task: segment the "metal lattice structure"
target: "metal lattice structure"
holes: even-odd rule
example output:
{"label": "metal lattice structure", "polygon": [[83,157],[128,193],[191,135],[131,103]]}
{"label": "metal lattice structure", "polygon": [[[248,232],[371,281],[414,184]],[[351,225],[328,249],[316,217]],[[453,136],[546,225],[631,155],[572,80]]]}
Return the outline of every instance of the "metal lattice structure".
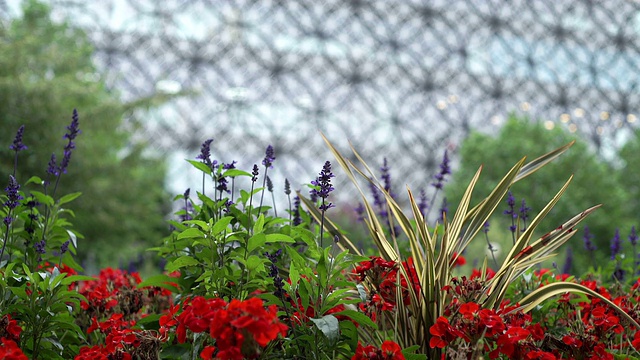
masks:
{"label": "metal lattice structure", "polygon": [[[267,144],[275,145],[281,174],[302,182],[312,179],[324,160],[331,157],[317,132],[321,131],[344,148],[349,140],[374,165],[387,156],[395,176],[417,188],[426,185],[445,147],[453,151],[472,128],[494,133],[511,111],[542,120],[547,127],[561,126],[584,135],[598,151],[615,146],[636,123],[640,96],[640,3],[629,1],[583,1],[387,0],[268,0],[163,0],[119,0],[91,1],[49,0],[56,18],[64,19],[86,31],[96,48],[96,63],[109,74],[109,84],[120,91],[127,101],[159,92],[190,91],[195,95],[174,99],[151,114],[145,114],[144,135],[160,151],[182,149],[193,158],[204,138],[215,137],[215,150],[223,161],[240,160],[240,166],[247,168],[260,159]],[[4,18],[16,15],[10,1],[0,4]]]}

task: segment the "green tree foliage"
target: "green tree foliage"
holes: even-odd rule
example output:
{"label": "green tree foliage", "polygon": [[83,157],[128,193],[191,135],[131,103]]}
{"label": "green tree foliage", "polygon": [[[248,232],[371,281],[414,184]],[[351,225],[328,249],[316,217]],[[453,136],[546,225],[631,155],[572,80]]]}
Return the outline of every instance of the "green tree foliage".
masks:
{"label": "green tree foliage", "polygon": [[0,149],[0,174],[9,175],[13,169],[12,152],[8,148],[19,125],[25,124],[24,143],[30,148],[20,154],[17,177],[22,184],[34,174],[43,178],[52,153],[56,153],[58,160],[62,158],[63,137],[74,107],[79,111],[81,133],[78,137],[67,174],[63,175],[57,194],[80,191],[84,194],[70,206],[75,213],[74,222],[78,231],[86,237],[79,242],[79,254],[86,259],[96,259],[98,263],[88,262],[88,267],[125,264],[141,249],[163,237],[167,228],[163,218],[169,210],[164,185],[165,167],[160,159],[146,156],[143,145],[132,143],[131,134],[123,128],[123,117],[136,107],[119,100],[118,94],[106,88],[103,75],[98,72],[91,59],[93,50],[85,33],[64,24],[54,23],[50,18],[49,8],[35,1],[27,1],[24,7],[24,16],[0,27],[0,127],[4,145]]}
{"label": "green tree foliage", "polygon": [[[597,247],[596,260],[607,260],[610,255],[609,245],[617,226],[622,230],[628,224],[624,215],[628,213],[621,206],[628,196],[626,188],[618,183],[618,179],[612,166],[595,155],[582,140],[557,127],[548,131],[541,123],[533,122],[528,119],[511,116],[498,134],[490,135],[474,132],[463,143],[460,150],[460,163],[453,175],[452,183],[446,188],[447,197],[455,203],[461,198],[464,188],[480,165],[483,165],[481,180],[476,187],[475,194],[486,194],[499,180],[512,164],[525,155],[531,160],[551,150],[575,140],[574,146],[551,164],[513,186],[512,192],[516,200],[516,212],[520,207],[522,199],[526,195],[526,204],[532,209],[531,214],[532,218],[553,197],[567,179],[568,174],[574,174],[573,180],[568,190],[546,219],[542,228],[548,228],[564,222],[584,209],[597,204],[604,205],[584,222],[595,236],[593,240]],[[584,272],[592,263],[590,257],[585,253],[582,238],[584,225],[571,240],[569,244],[574,251],[574,272]],[[507,216],[498,211],[491,221],[496,221],[493,226],[509,227]],[[506,210],[506,198],[499,209]],[[640,161],[630,155],[631,161]],[[481,200],[477,196],[473,201]],[[562,266],[562,259],[558,266]]]}

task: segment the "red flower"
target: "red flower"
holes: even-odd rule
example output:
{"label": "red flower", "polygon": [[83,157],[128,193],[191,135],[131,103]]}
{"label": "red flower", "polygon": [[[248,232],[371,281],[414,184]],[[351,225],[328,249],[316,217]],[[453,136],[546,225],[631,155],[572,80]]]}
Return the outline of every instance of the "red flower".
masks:
{"label": "red flower", "polygon": [[5,338],[0,338],[0,359],[9,360],[28,360],[28,357],[24,354],[15,341]]}
{"label": "red flower", "polygon": [[434,325],[430,327],[429,332],[430,330],[431,338],[429,344],[431,348],[443,348],[451,342],[456,339],[463,336],[463,334],[455,328],[450,325],[448,319],[442,316],[440,316],[436,321]]}
{"label": "red flower", "polygon": [[405,358],[401,351],[401,349],[399,345],[393,341],[387,340],[381,345],[381,349],[376,348],[375,346],[371,345],[364,347],[359,342],[354,355],[350,360],[405,360]]}
{"label": "red flower", "polygon": [[215,358],[213,356],[215,351],[215,347],[213,346],[206,346],[200,354],[200,357],[204,360],[211,360]]}

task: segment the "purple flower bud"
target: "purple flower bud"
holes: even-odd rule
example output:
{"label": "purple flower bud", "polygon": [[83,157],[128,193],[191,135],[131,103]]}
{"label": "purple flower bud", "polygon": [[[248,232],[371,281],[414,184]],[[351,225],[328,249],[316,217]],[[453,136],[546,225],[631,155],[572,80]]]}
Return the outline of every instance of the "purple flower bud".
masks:
{"label": "purple flower bud", "polygon": [[34,245],[36,252],[37,253],[41,255],[46,254],[46,244],[44,240],[37,241]]}
{"label": "purple flower bud", "polygon": [[59,174],[57,170],[56,162],[56,158],[55,153],[52,153],[46,172],[51,175],[56,176]]}
{"label": "purple flower bud", "polygon": [[635,226],[632,226],[630,234],[628,238],[629,242],[634,246],[637,244],[638,236],[636,232]]}
{"label": "purple flower bud", "polygon": [[565,261],[562,272],[564,274],[571,274],[571,271],[573,259],[573,254],[572,250],[569,246],[567,249]]}
{"label": "purple flower bud", "polygon": [[357,207],[354,209],[357,215],[357,221],[360,222],[364,221],[364,215],[365,209],[363,204],[359,202]]}
{"label": "purple flower bud", "polygon": [[267,176],[266,181],[267,189],[269,192],[273,193],[273,183],[269,176]]}
{"label": "purple flower bud", "polygon": [[594,235],[590,233],[588,226],[585,226],[584,231],[583,240],[585,249],[588,251],[592,252],[596,250],[597,248],[594,243],[590,240],[594,237]]}
{"label": "purple flower bud", "polygon": [[616,256],[620,251],[621,249],[621,245],[619,229],[617,228],[615,232],[614,237],[612,238],[610,247],[611,251],[611,260],[614,260]]}
{"label": "purple flower bud", "polygon": [[195,158],[200,160],[205,164],[211,168],[212,167],[211,154],[210,148],[211,144],[213,141],[213,139],[207,139],[202,143],[201,147],[201,151],[199,155]]}
{"label": "purple flower bud", "polygon": [[236,165],[237,161],[236,162],[235,160],[230,163],[226,164],[223,164],[223,169],[225,170],[236,169],[235,163]]}
{"label": "purple flower bud", "polygon": [[332,207],[336,207],[331,203],[326,204],[324,200],[329,197],[329,193],[333,191],[334,189],[330,182],[331,178],[335,177],[331,170],[331,163],[328,161],[326,161],[317,179],[310,183],[316,187],[311,190],[311,194],[323,199],[323,203],[319,208],[321,211],[325,211]]}
{"label": "purple flower bud", "polygon": [[252,182],[256,182],[258,178],[259,172],[258,166],[255,164],[253,165],[252,176]]}
{"label": "purple flower bud", "polygon": [[20,151],[28,149],[27,148],[27,146],[23,144],[23,135],[25,126],[21,125],[17,132],[14,140],[12,145],[10,145],[10,149],[15,151],[16,153]]}
{"label": "purple flower bud", "polygon": [[5,189],[6,194],[8,199],[4,204],[6,206],[11,210],[15,209],[19,204],[19,200],[22,200],[23,198],[19,193],[20,186],[13,175],[9,175],[9,181],[8,185]]}
{"label": "purple flower bud", "polygon": [[420,191],[419,201],[418,204],[418,208],[423,217],[426,216],[426,212],[428,207],[428,201],[425,189],[423,187]]}
{"label": "purple flower bud", "polygon": [[300,216],[300,198],[297,196],[295,196],[294,199],[293,215],[293,219],[292,221],[294,226],[300,225],[302,222],[302,220]]}
{"label": "purple flower bud", "polygon": [[385,158],[387,157],[383,158],[383,165],[380,169],[382,173],[381,176],[383,180],[384,189],[388,192],[391,197],[395,197],[391,190],[391,180],[390,169],[388,165],[387,158]]}
{"label": "purple flower bud", "polygon": [[442,189],[444,184],[446,175],[451,174],[451,170],[449,164],[448,152],[445,150],[443,159],[441,163],[440,164],[440,171],[434,177],[436,181],[431,185],[437,189]]}
{"label": "purple flower bud", "polygon": [[265,157],[262,162],[263,165],[268,168],[271,168],[274,161],[276,157],[275,156],[274,149],[271,144],[267,146],[265,153]]}
{"label": "purple flower bud", "polygon": [[483,227],[483,231],[486,235],[489,232],[490,228],[490,222],[488,220],[484,223]]}
{"label": "purple flower bud", "polygon": [[285,179],[284,188],[284,192],[286,195],[290,195],[291,193],[290,183],[288,179],[286,177]]}
{"label": "purple flower bud", "polygon": [[67,240],[61,245],[60,250],[60,255],[64,255],[68,250],[69,244],[70,244],[70,240]]}

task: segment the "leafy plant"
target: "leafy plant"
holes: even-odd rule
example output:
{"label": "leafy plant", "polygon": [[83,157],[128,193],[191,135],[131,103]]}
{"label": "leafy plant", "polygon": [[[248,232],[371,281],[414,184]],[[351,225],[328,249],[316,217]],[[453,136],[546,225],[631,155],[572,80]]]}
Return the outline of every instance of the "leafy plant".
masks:
{"label": "leafy plant", "polygon": [[[524,158],[514,165],[488,196],[474,206],[470,204],[472,193],[479,179],[482,168],[477,171],[466,190],[451,221],[445,217],[442,225],[429,230],[410,189],[408,191],[414,222],[410,221],[406,213],[380,184],[369,167],[355,149],[351,149],[360,166],[345,157],[324,137],[327,144],[350,179],[356,186],[361,195],[367,217],[366,222],[372,239],[380,251],[380,256],[387,261],[401,262],[397,237],[387,238],[383,227],[358,182],[357,175],[375,186],[384,194],[389,212],[408,240],[411,251],[411,260],[415,269],[415,276],[405,267],[400,267],[399,275],[406,279],[418,278],[418,283],[396,291],[408,291],[410,298],[408,305],[398,300],[396,312],[384,313],[390,317],[389,322],[394,324],[395,337],[402,348],[418,344],[420,353],[428,354],[430,358],[440,358],[440,348],[428,346],[433,335],[430,330],[444,314],[447,299],[443,291],[451,278],[456,257],[463,252],[470,242],[479,232],[514,183],[530,175],[566,151],[572,144],[565,145],[526,164]],[[532,241],[532,235],[541,221],[557,202],[568,186],[571,177],[531,223],[524,232],[518,231],[519,237],[493,278],[484,280],[482,290],[477,292],[475,301],[484,308],[498,310],[510,284],[532,266],[552,257],[554,252],[574,234],[576,225],[598,207],[591,207],[535,241]],[[519,309],[529,311],[542,302],[556,295],[568,292],[583,292],[599,298],[615,308],[634,325],[639,325],[618,307],[592,290],[578,284],[564,283],[555,283],[541,287],[523,298]],[[357,253],[351,242],[344,236],[340,238],[341,245]],[[316,210],[311,212],[317,220],[320,215]],[[336,229],[328,222],[329,231]]]}

